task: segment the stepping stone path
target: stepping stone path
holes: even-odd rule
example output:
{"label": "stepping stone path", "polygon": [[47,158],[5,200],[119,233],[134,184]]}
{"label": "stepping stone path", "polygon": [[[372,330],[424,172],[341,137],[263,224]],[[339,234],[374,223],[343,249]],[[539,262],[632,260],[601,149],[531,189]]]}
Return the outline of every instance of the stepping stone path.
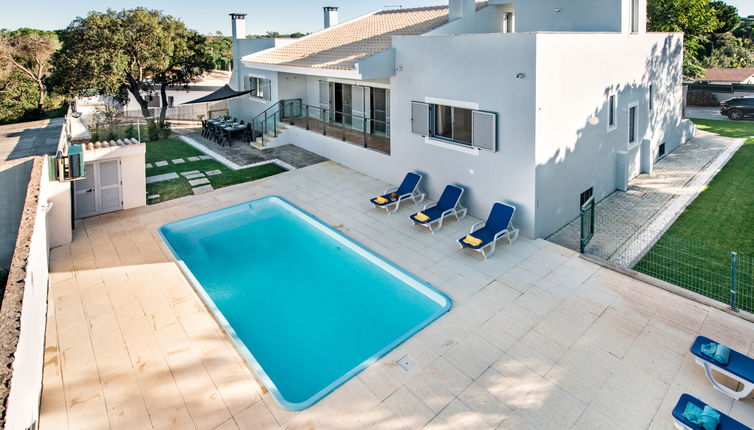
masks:
{"label": "stepping stone path", "polygon": [[203,178],[191,180],[189,180],[189,184],[193,187],[198,185],[209,184],[209,179],[203,177]]}
{"label": "stepping stone path", "polygon": [[192,191],[195,195],[210,192],[214,190],[212,186],[208,184],[209,185],[204,185],[199,187],[193,188],[192,187]]}
{"label": "stepping stone path", "polygon": [[146,163],[145,165],[145,169],[146,168],[148,169],[153,167],[154,166],[150,163]]}
{"label": "stepping stone path", "polygon": [[167,166],[168,164],[168,162],[166,161],[159,161],[154,163],[155,166],[160,167]]}
{"label": "stepping stone path", "polygon": [[146,182],[147,184],[175,179],[179,178],[178,174],[174,173],[167,173],[160,175],[150,176],[146,178]]}
{"label": "stepping stone path", "polygon": [[218,170],[211,170],[213,171],[208,171],[204,173],[208,176],[210,176],[218,175],[222,174],[222,171]]}
{"label": "stepping stone path", "polygon": [[198,174],[202,173],[198,170],[194,170],[190,171],[182,172],[180,174],[185,177],[192,175]]}
{"label": "stepping stone path", "polygon": [[180,159],[173,159],[172,162],[174,164],[180,164],[185,163],[185,160],[178,158]]}
{"label": "stepping stone path", "polygon": [[187,157],[187,160],[190,161],[199,161],[202,159],[198,156],[193,156],[191,157]]}

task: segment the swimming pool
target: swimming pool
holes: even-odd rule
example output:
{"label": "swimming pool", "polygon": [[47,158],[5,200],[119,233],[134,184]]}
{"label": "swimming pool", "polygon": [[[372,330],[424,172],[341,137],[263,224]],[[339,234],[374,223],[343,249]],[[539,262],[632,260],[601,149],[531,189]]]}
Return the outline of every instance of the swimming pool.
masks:
{"label": "swimming pool", "polygon": [[260,379],[282,407],[292,410],[306,409],[450,309],[451,303],[446,296],[279,197],[267,197],[161,226],[159,231],[184,273]]}

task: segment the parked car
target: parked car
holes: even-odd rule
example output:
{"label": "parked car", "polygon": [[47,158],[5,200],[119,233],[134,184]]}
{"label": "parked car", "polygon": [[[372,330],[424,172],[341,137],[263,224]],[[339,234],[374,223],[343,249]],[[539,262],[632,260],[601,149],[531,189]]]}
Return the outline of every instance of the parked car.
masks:
{"label": "parked car", "polygon": [[740,120],[747,116],[754,116],[754,96],[748,96],[744,97],[738,97],[726,100],[721,102],[721,114],[733,120]]}

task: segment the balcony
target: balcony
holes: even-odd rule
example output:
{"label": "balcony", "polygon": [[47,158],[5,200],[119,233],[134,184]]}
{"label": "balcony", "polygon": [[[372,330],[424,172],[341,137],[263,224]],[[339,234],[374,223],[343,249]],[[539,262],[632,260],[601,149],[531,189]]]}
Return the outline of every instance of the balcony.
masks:
{"label": "balcony", "polygon": [[384,121],[360,115],[332,110],[305,104],[299,99],[292,100],[282,100],[258,116],[252,121],[253,127],[257,132],[255,142],[261,142],[262,146],[268,141],[275,137],[287,126],[293,126],[303,128],[309,131],[327,136],[390,155],[390,121]]}

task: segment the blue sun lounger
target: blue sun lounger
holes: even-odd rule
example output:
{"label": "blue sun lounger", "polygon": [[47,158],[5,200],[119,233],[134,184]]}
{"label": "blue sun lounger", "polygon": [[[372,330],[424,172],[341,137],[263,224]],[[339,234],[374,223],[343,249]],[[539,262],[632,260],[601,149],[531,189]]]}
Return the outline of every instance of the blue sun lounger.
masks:
{"label": "blue sun lounger", "polygon": [[[703,410],[706,404],[700,400],[688,394],[683,394],[679,399],[679,400],[672,412],[672,415],[676,421],[675,424],[676,428],[683,430],[704,430],[701,426],[693,423],[683,416],[684,411],[688,403],[690,402]],[[730,417],[724,414],[720,413],[720,421],[716,430],[752,430],[751,428],[744,425]]]}
{"label": "blue sun lounger", "polygon": [[[452,185],[447,185],[438,201],[434,201],[427,204],[421,212],[414,214],[409,217],[414,224],[427,227],[433,232],[440,230],[442,226],[444,218],[450,216],[455,216],[457,220],[463,219],[467,213],[467,209],[460,206],[460,199],[465,189]],[[423,214],[429,218],[425,220],[416,217]],[[436,229],[432,226],[437,225]]]}
{"label": "blue sun lounger", "polygon": [[[419,192],[418,186],[423,176],[413,172],[408,172],[399,187],[395,187],[386,189],[383,195],[369,200],[377,208],[384,208],[389,214],[398,211],[400,204],[403,200],[410,199],[416,204],[421,202],[425,199],[425,194]],[[388,201],[382,203],[376,202],[380,197]]]}
{"label": "blue sun lounger", "polygon": [[[714,359],[702,353],[701,349],[702,345],[716,342],[708,338],[702,336],[698,336],[690,348],[691,353],[696,356],[696,362],[704,368],[707,377],[713,386],[719,391],[737,400],[747,397],[754,389],[754,359],[730,349],[728,363],[724,365],[718,362]],[[742,387],[739,391],[735,391],[719,383],[712,374],[712,370],[727,376],[741,383]]]}
{"label": "blue sun lounger", "polygon": [[482,241],[477,245],[473,245],[464,241],[465,237],[459,238],[457,241],[461,248],[466,248],[481,252],[485,260],[494,254],[497,240],[505,237],[510,244],[518,238],[519,230],[513,227],[512,221],[516,208],[513,206],[499,202],[495,202],[486,221],[480,221],[472,226],[469,235]]}

